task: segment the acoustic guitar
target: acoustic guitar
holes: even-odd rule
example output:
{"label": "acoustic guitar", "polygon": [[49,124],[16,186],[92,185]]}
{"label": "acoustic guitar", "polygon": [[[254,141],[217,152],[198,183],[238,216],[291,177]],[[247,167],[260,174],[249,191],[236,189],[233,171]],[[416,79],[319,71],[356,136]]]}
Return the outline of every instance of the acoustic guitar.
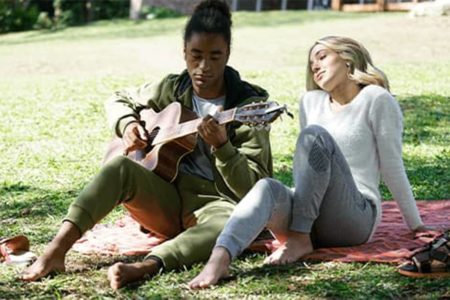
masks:
{"label": "acoustic guitar", "polygon": [[[159,113],[151,109],[145,109],[140,112],[140,119],[143,124],[146,131],[148,146],[143,150],[139,150],[126,154],[131,159],[139,163],[155,173],[167,181],[173,182],[178,174],[178,166],[182,158],[193,151],[196,145],[197,139],[197,127],[203,121],[195,113],[182,106],[179,102],[173,102],[165,108]],[[269,124],[285,112],[292,117],[288,111],[286,105],[279,105],[275,102],[265,102],[263,103],[254,103],[220,112],[217,112],[213,117],[220,124],[225,124],[234,121],[259,128],[267,128]],[[124,155],[125,147],[120,138],[115,138],[110,144],[103,162],[104,164],[119,155]]]}

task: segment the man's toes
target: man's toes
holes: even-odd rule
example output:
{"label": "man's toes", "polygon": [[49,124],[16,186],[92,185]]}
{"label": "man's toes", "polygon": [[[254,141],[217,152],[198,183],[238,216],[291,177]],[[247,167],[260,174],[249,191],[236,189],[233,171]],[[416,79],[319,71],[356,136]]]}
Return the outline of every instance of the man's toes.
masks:
{"label": "man's toes", "polygon": [[22,275],[21,273],[20,279],[26,281],[33,281],[36,276],[36,274],[32,273],[23,273]]}
{"label": "man's toes", "polygon": [[116,290],[121,287],[121,279],[119,275],[111,275],[113,276],[109,277],[110,283],[110,285],[112,289]]}
{"label": "man's toes", "polygon": [[33,269],[33,265],[28,269],[26,270],[22,273],[20,278],[25,281],[34,281],[46,275],[45,273],[45,269],[41,268],[43,267],[36,266],[35,265]]}
{"label": "man's toes", "polygon": [[202,280],[198,278],[194,278],[194,280],[193,280],[189,283],[189,287],[192,289],[197,289],[201,288],[201,285],[203,281]]}
{"label": "man's toes", "polygon": [[111,281],[110,282],[110,286],[113,290],[117,290],[119,287],[117,282],[113,280]]}

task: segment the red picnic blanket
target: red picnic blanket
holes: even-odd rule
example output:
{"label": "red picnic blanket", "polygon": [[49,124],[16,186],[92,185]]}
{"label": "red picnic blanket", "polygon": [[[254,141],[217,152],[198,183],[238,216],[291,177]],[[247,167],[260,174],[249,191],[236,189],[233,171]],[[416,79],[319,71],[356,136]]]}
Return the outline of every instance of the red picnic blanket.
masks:
{"label": "red picnic blanket", "polygon": [[[414,233],[409,230],[404,223],[396,203],[392,201],[386,201],[382,203],[383,213],[383,218],[370,242],[359,246],[349,247],[327,248],[317,249],[304,259],[347,262],[365,262],[369,261],[394,263],[405,261],[442,232],[436,231]],[[141,255],[146,254],[156,245],[160,244],[163,240],[150,234],[146,234],[141,232],[138,224],[128,215],[113,224],[99,224],[89,231],[74,245],[73,249],[78,252],[83,253],[134,255]],[[417,204],[423,220],[426,225],[433,226],[443,231],[450,228],[450,200],[440,200],[438,201],[418,201]],[[277,240],[261,240],[254,243],[250,248],[257,251],[273,251],[277,246]]]}

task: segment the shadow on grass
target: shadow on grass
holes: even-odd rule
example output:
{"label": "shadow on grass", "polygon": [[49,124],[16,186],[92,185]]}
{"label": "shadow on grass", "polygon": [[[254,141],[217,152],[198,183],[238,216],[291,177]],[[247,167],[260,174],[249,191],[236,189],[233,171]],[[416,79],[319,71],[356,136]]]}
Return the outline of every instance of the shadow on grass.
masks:
{"label": "shadow on grass", "polygon": [[12,218],[31,217],[42,217],[51,215],[56,216],[61,216],[67,212],[68,205],[76,196],[80,192],[77,190],[69,190],[65,191],[57,190],[49,190],[18,183],[9,184],[5,183],[0,186],[0,209],[0,219],[3,220]]}
{"label": "shadow on grass", "polygon": [[121,255],[104,255],[92,253],[88,254],[83,254],[73,251],[69,252],[71,256],[66,263],[67,270],[64,274],[77,274],[92,270],[98,270],[109,267],[116,263],[120,262],[125,263],[133,263],[143,261],[146,255],[135,255],[131,256]]}
{"label": "shadow on grass", "polygon": [[399,96],[398,99],[403,112],[404,120],[404,143],[408,143],[414,145],[418,145],[422,143],[428,143],[426,144],[449,146],[450,142],[450,105],[449,107],[450,97],[433,94],[423,94],[425,95],[411,96]]}
{"label": "shadow on grass", "polygon": [[[450,185],[448,184],[450,181],[450,151],[446,150],[443,150],[432,158],[424,158],[412,155],[404,155],[404,162],[408,178],[413,189],[413,193],[416,199],[427,200],[450,199]],[[388,191],[387,187],[382,183],[381,190],[383,199],[392,199],[392,195]]]}
{"label": "shadow on grass", "polygon": [[[233,277],[220,283],[235,285],[242,289],[257,291],[259,296],[268,295],[272,297],[289,295],[294,298],[297,296],[317,298],[347,299],[362,298],[390,299],[405,298],[415,295],[423,295],[431,292],[436,296],[448,294],[448,286],[450,279],[423,279],[419,282],[415,279],[402,276],[397,273],[394,266],[390,264],[382,264],[373,262],[365,263],[349,263],[298,262],[287,265],[279,266],[261,266],[245,270],[238,268],[233,269]],[[270,286],[267,286],[267,278],[270,278]]]}
{"label": "shadow on grass", "polygon": [[293,162],[293,154],[291,155],[278,155],[273,157],[275,166],[274,167],[274,172],[273,177],[278,180],[280,181],[287,186],[293,186],[292,168]]}

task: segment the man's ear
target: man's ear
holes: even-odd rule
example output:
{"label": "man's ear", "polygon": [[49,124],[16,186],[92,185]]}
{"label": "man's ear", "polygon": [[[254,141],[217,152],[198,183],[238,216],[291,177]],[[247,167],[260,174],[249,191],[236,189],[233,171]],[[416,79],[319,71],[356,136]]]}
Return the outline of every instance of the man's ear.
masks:
{"label": "man's ear", "polygon": [[186,54],[187,56],[186,49],[186,44],[184,44],[183,49],[183,55],[185,62],[186,60]]}

